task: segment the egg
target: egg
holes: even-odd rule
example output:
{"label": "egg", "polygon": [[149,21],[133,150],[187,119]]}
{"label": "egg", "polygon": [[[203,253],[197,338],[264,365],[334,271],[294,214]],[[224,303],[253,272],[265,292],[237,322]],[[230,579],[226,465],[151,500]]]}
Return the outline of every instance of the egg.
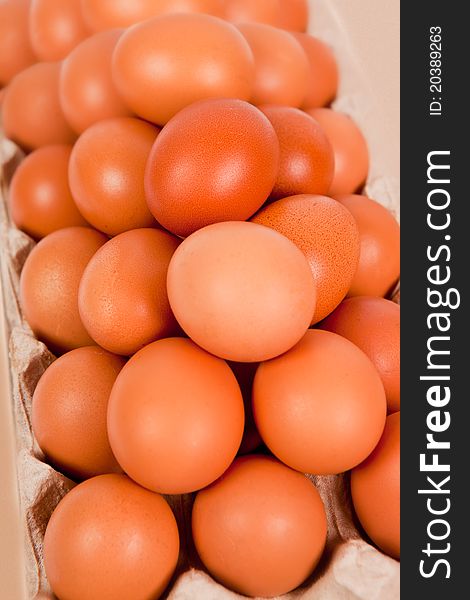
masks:
{"label": "egg", "polygon": [[155,142],[148,159],[145,177],[146,198],[151,211],[158,222],[173,233],[185,237],[204,226],[221,221],[245,220],[258,210],[271,193],[279,168],[279,144],[274,130],[266,117],[256,108],[242,100],[216,99],[197,102],[180,111],[165,127]]}
{"label": "egg", "polygon": [[25,69],[14,78],[6,89],[2,107],[3,127],[6,136],[24,148],[30,150],[44,145],[73,143],[76,137],[66,120],[61,108],[59,100],[59,85],[60,63],[36,63]]}
{"label": "egg", "polygon": [[69,181],[72,194],[80,212],[93,226],[111,236],[136,228],[152,227],[156,223],[146,204],[144,185],[144,177],[145,167],[150,151],[160,130],[149,123],[130,117],[120,117],[95,123],[82,134],[74,146],[69,162]]}
{"label": "egg", "polygon": [[84,270],[88,262],[95,253],[107,240],[106,236],[89,228],[79,227],[72,227],[56,231],[43,238],[31,252],[25,262],[20,279],[20,303],[25,317],[37,338],[46,343],[53,352],[61,352],[93,344],[93,340],[86,331],[80,319],[78,308],[78,287]]}
{"label": "egg", "polygon": [[308,263],[300,250],[289,240],[275,231],[254,223],[234,221],[210,225],[194,233],[179,246],[169,265],[167,282],[169,301],[177,320],[190,338],[207,351],[226,359],[239,362],[256,362],[274,357],[286,351],[299,341],[308,327],[315,309],[316,289]]}
{"label": "egg", "polygon": [[201,13],[223,18],[224,16],[224,5],[227,0],[153,0],[154,10],[154,15],[160,15],[172,13]]}
{"label": "egg", "polygon": [[380,377],[370,359],[350,341],[334,333],[320,330],[309,330],[296,346],[281,356],[260,365],[255,376],[253,391],[253,412],[256,424],[263,440],[276,457],[289,466],[299,471],[320,475],[335,474],[351,469],[365,459],[373,450],[379,441],[385,424],[386,404],[384,389]]}
{"label": "egg", "polygon": [[387,398],[388,412],[392,413],[400,410],[400,306],[391,301],[376,297],[359,296],[344,300],[334,312],[324,321],[320,324],[321,328],[338,334],[348,339],[365,352],[375,366],[381,377]]}
{"label": "egg", "polygon": [[251,221],[272,228],[287,237],[303,252],[309,263],[315,282],[317,293],[316,307],[311,323],[318,322],[334,310],[346,295],[351,285],[358,263],[360,248],[358,228],[351,214],[341,204],[326,196],[310,195],[298,195],[279,200],[262,209]]}
{"label": "egg", "polygon": [[364,196],[357,195],[337,196],[338,201],[350,211],[355,220],[359,230],[360,240],[360,255],[358,267],[348,292],[348,296],[386,296],[392,293],[400,274],[400,226],[391,213],[383,206],[377,202]]}
{"label": "egg", "polygon": [[122,233],[106,243],[93,257],[88,264],[83,274],[79,290],[79,308],[81,319],[92,338],[101,346],[114,353],[125,355],[133,354],[145,345],[160,338],[177,333],[179,329],[170,308],[166,288],[166,279],[169,262],[180,241],[167,232],[143,228]]}
{"label": "egg", "polygon": [[89,35],[89,31],[84,22],[80,4],[80,0],[36,0],[31,0],[31,7],[29,17],[29,28],[32,47],[40,61],[57,61],[63,59],[75,46]]}
{"label": "egg", "polygon": [[366,140],[355,122],[347,115],[328,108],[317,108],[306,111],[318,121],[323,128],[333,148],[335,160],[335,171],[332,184],[329,191],[330,196],[353,193],[362,188],[366,181],[369,168],[369,154]]}
{"label": "egg", "polygon": [[48,523],[44,539],[44,564],[47,577],[57,598],[71,600],[139,600],[158,599],[168,584],[176,567],[179,551],[179,537],[176,521],[170,508],[163,497],[142,488],[123,475],[111,474],[96,477],[79,484],[64,497],[54,511]]}
{"label": "egg", "polygon": [[112,389],[108,410],[108,430],[111,446],[120,464],[128,475],[146,488],[166,494],[178,494],[192,492],[209,485],[228,468],[237,453],[243,435],[244,419],[243,399],[235,377],[226,362],[209,354],[187,339],[169,338],[149,344],[132,357],[120,373]]}
{"label": "egg", "polygon": [[0,3],[0,87],[9,83],[13,77],[26,68],[36,62],[36,57],[31,46],[29,34],[28,21],[30,6],[30,0],[3,0]]}
{"label": "egg", "polygon": [[229,365],[235,375],[243,396],[245,415],[245,428],[241,444],[238,453],[241,455],[251,453],[261,445],[262,441],[255,425],[252,410],[252,402],[251,404],[253,382],[256,371],[258,367],[258,363],[251,363],[229,362]]}
{"label": "egg", "polygon": [[216,579],[229,588],[244,595],[255,597],[277,597],[297,587],[312,573],[322,554],[326,539],[327,525],[324,506],[315,487],[305,476],[292,470],[270,457],[253,455],[237,459],[221,478],[206,489],[197,494],[192,513],[192,532],[198,554],[209,571]]}
{"label": "egg", "polygon": [[223,4],[225,0],[134,0],[130,2],[126,0],[81,0],[82,9],[86,22],[95,31],[100,31],[117,27],[126,27],[158,15],[169,13],[205,13],[220,17],[223,17]]}
{"label": "egg", "polygon": [[195,101],[210,98],[234,98],[250,100],[254,78],[254,61],[249,45],[239,31],[232,25],[218,18],[203,14],[170,14],[153,18],[129,28],[123,35],[117,44],[113,58],[113,75],[115,83],[124,100],[137,115],[160,125],[164,124],[179,111]]}
{"label": "egg", "polygon": [[281,27],[290,31],[304,32],[307,28],[309,19],[309,5],[308,0],[280,0],[281,10],[281,18],[280,27]]}
{"label": "egg", "polygon": [[68,166],[71,149],[71,145],[51,145],[40,148],[34,151],[23,160],[15,171],[10,185],[9,196],[9,206],[12,219],[16,226],[35,239],[39,239],[59,229],[75,226],[86,226],[87,223],[78,210],[72,197],[68,183]]}
{"label": "egg", "polygon": [[281,0],[258,0],[254,3],[253,0],[225,0],[225,13],[224,17],[229,21],[236,24],[245,23],[259,23],[273,26],[280,27],[282,15],[281,6]]}
{"label": "egg", "polygon": [[338,68],[334,54],[332,50],[328,45],[318,38],[304,33],[292,33],[303,48],[305,52],[310,65],[310,74],[307,87],[307,94],[304,99],[302,106],[303,109],[307,109],[328,106],[335,98],[338,90],[339,78]]}
{"label": "egg", "polygon": [[115,379],[125,363],[124,359],[97,347],[81,347],[66,353],[49,366],[40,379],[33,396],[32,407],[32,426],[35,437],[46,457],[56,468],[75,479],[84,479],[97,475],[121,471],[110,447],[107,434],[107,408],[109,396]]}
{"label": "egg", "polygon": [[115,87],[111,74],[111,62],[114,49],[123,31],[115,29],[96,34],[83,41],[72,51],[64,61],[62,66],[59,86],[60,102],[64,113],[69,123],[77,133],[81,133],[96,122],[109,118],[131,116],[131,112],[123,102]]}
{"label": "egg", "polygon": [[363,527],[374,543],[386,553],[396,559],[400,559],[400,411],[387,417],[385,428],[379,443],[371,455],[351,472],[351,490],[354,507],[357,515]]}
{"label": "egg", "polygon": [[330,187],[334,172],[334,157],[332,147],[321,126],[311,117],[298,109],[289,107],[271,106],[265,106],[260,108],[268,118],[273,126],[278,138],[280,146],[280,165],[275,185],[271,194],[271,199],[277,199],[298,194],[326,194]]}
{"label": "egg", "polygon": [[298,107],[303,103],[307,90],[307,82],[309,75],[309,64],[305,53],[299,43],[290,33],[269,25],[254,23],[245,23],[237,26],[248,42],[254,55],[255,73],[254,86],[250,101],[255,105],[274,104]]}

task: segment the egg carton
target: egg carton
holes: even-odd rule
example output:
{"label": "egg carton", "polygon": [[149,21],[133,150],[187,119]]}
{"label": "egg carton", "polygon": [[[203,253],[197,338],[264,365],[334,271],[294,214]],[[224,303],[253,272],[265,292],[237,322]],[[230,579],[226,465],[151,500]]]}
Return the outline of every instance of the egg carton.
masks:
{"label": "egg carton", "polygon": [[[8,184],[23,155],[15,145],[4,139],[0,141],[0,162],[3,168],[0,193],[1,285],[5,307],[6,325],[10,359],[11,397],[16,425],[17,474],[21,517],[25,536],[24,571],[24,598],[40,600],[54,598],[44,571],[42,548],[45,529],[50,516],[58,502],[76,484],[46,463],[31,430],[31,400],[37,381],[55,358],[45,345],[35,338],[21,311],[19,304],[19,277],[23,263],[34,245],[34,241],[14,227],[9,218],[6,201]],[[399,580],[399,563],[380,552],[364,538],[353,512],[349,488],[349,475],[309,476],[319,492],[325,505],[328,521],[328,537],[325,551],[320,563],[310,578],[296,590],[282,597],[286,600],[396,600],[400,597]],[[340,92],[333,106],[351,116],[365,133],[371,152],[371,167],[365,193],[383,204],[399,218],[399,172],[393,165],[398,155],[398,138],[390,115],[384,116],[379,109],[383,107],[372,89],[368,72],[358,61],[345,21],[344,13],[348,9],[346,0],[312,0],[310,31],[331,44],[337,56],[342,76]],[[190,534],[190,518],[194,494],[167,497],[180,526],[181,538],[181,554],[174,577],[164,597],[173,600],[230,600],[243,597],[220,585],[207,573],[197,555]],[[360,0],[360,15],[375,10],[373,0]],[[389,142],[390,134],[396,146],[383,153],[384,138]]]}

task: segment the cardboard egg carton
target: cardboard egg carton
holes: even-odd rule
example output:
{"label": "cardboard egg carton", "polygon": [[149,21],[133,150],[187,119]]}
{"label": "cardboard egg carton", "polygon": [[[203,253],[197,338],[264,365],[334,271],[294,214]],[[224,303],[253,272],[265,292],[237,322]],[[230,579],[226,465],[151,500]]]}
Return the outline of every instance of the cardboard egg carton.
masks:
{"label": "cardboard egg carton", "polygon": [[[39,378],[54,358],[43,343],[36,340],[21,312],[18,300],[19,276],[23,263],[35,242],[14,227],[9,219],[6,203],[7,187],[13,171],[22,155],[10,141],[0,139],[0,163],[3,167],[0,195],[1,284],[0,307],[0,507],[0,598],[7,600],[45,599],[53,597],[45,575],[42,559],[42,541],[49,516],[61,498],[74,484],[47,464],[32,434],[30,414],[32,393]],[[399,1],[371,0],[312,0],[310,30],[333,47],[340,66],[341,86],[334,107],[352,116],[362,129],[368,141],[371,157],[371,168],[365,192],[386,206],[399,218],[399,33]],[[361,537],[352,509],[347,475],[310,478],[321,494],[327,512],[329,531],[325,554],[313,575],[300,588],[282,597],[289,600],[397,600],[399,596],[399,563],[380,552]],[[187,527],[181,528],[181,559],[166,596],[172,600],[230,600],[242,597],[216,583],[203,568],[198,558]],[[180,524],[189,522],[193,497],[188,495],[168,498]]]}

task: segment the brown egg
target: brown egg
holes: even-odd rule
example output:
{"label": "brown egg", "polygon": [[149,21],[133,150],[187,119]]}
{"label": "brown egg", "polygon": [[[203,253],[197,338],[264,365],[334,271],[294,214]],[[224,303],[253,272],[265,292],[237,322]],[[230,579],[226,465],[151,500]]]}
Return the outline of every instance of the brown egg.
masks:
{"label": "brown egg", "polygon": [[11,216],[16,226],[34,238],[39,239],[59,229],[75,226],[86,226],[87,223],[78,210],[70,191],[68,181],[68,169],[69,159],[72,147],[68,145],[51,145],[40,148],[31,153],[21,162],[12,178],[9,195],[9,201]]}
{"label": "brown egg", "polygon": [[154,10],[154,16],[172,13],[203,13],[222,18],[224,18],[224,5],[227,0],[153,0]]}
{"label": "brown egg", "polygon": [[245,428],[241,444],[238,453],[240,455],[251,453],[261,445],[262,441],[254,421],[252,410],[252,390],[254,377],[259,363],[251,363],[229,362],[229,365],[235,375],[243,396],[245,415]]}
{"label": "brown egg", "polygon": [[369,168],[369,155],[366,141],[361,131],[351,118],[344,114],[328,108],[307,109],[307,113],[314,117],[323,128],[332,145],[335,159],[335,172],[332,184],[329,191],[330,196],[353,193],[363,187],[367,177]]}
{"label": "brown egg", "polygon": [[310,69],[306,55],[298,41],[289,33],[272,26],[254,23],[248,23],[237,26],[250,45],[254,56],[255,70],[254,88],[250,99],[255,105],[272,104],[300,107],[305,97]]}
{"label": "brown egg", "polygon": [[400,411],[388,417],[383,434],[379,443],[372,454],[361,464],[352,471],[351,478],[351,489],[354,506],[357,515],[366,532],[377,545],[386,553],[395,558],[400,559]]}
{"label": "brown egg", "polygon": [[89,35],[89,31],[84,22],[79,0],[31,0],[31,6],[29,18],[29,28],[32,47],[40,61],[57,61],[63,59],[75,46]]}
{"label": "brown egg", "polygon": [[87,23],[94,32],[119,27],[127,27],[151,17],[168,13],[205,13],[220,17],[223,17],[223,4],[225,0],[98,0],[81,0],[82,10]]}
{"label": "brown egg", "polygon": [[72,151],[69,167],[69,181],[72,194],[79,209],[88,222],[98,229],[112,236],[131,229],[154,226],[155,222],[147,206],[144,188],[144,175],[146,162],[153,144],[159,132],[158,128],[141,120],[128,117],[121,117],[95,123],[80,136]]}
{"label": "brown egg", "polygon": [[205,487],[219,477],[229,467],[237,452],[243,435],[244,417],[243,400],[236,379],[226,362],[205,352],[190,340],[181,338],[168,338],[148,345],[131,358],[118,377],[111,393],[108,411],[108,432],[112,449],[121,466],[135,481],[152,490],[168,494],[178,494],[192,492]]}
{"label": "brown egg", "polygon": [[113,75],[116,86],[129,107],[138,115],[162,126],[181,109],[198,100],[220,97],[250,100],[254,77],[253,55],[246,40],[234,26],[218,18],[202,14],[171,14],[150,19],[127,30],[117,44],[113,59]]}
{"label": "brown egg", "polygon": [[180,241],[169,233],[155,229],[136,229],[118,235],[103,246],[90,261],[82,277],[79,292],[79,307],[81,319],[90,335],[99,345],[116,354],[129,355],[133,354],[145,345],[158,339],[177,333],[179,329],[169,305],[166,287],[167,268],[170,260]]}
{"label": "brown egg", "polygon": [[334,310],[347,294],[357,268],[360,247],[358,228],[350,213],[336,201],[324,196],[299,195],[278,200],[261,210],[251,221],[270,227],[289,238],[306,256],[316,284],[317,298],[316,307],[312,323],[318,322]]}
{"label": "brown egg", "polygon": [[247,219],[259,209],[271,193],[279,168],[279,144],[274,130],[266,117],[256,108],[246,102],[239,100],[216,99],[201,101],[183,109],[165,127],[152,148],[146,168],[145,185],[148,206],[158,222],[173,233],[185,237],[200,228],[216,222]]}
{"label": "brown egg", "polygon": [[310,74],[307,89],[307,94],[302,105],[302,109],[308,109],[326,106],[332,102],[336,96],[338,88],[339,78],[338,68],[334,54],[331,48],[321,40],[308,34],[300,33],[292,33],[303,47],[310,65]]}
{"label": "brown egg", "polygon": [[349,340],[328,331],[309,330],[296,346],[281,356],[260,365],[255,377],[253,389],[253,411],[256,424],[263,440],[276,457],[289,466],[299,471],[321,475],[336,474],[350,469],[364,460],[377,445],[384,427],[386,415],[386,400],[382,382],[374,366],[367,356]]}
{"label": "brown egg", "polygon": [[280,0],[281,10],[281,20],[280,27],[290,31],[303,32],[307,29],[309,18],[309,4],[307,0]]}
{"label": "brown egg", "polygon": [[179,246],[170,263],[167,282],[170,304],[177,319],[185,332],[200,346],[217,356],[237,362],[257,362],[274,357],[289,349],[303,336],[310,322],[315,308],[316,290],[309,266],[300,250],[287,238],[268,228],[254,223],[233,221],[208,226],[191,235]]}
{"label": "brown egg", "polygon": [[356,221],[360,237],[360,255],[358,267],[348,292],[348,296],[386,296],[392,293],[400,274],[400,226],[394,217],[387,209],[377,202],[364,196],[354,195],[336,197],[337,200],[349,210]]}
{"label": "brown egg", "polygon": [[327,319],[320,324],[321,328],[338,334],[350,340],[366,353],[377,369],[381,377],[387,397],[388,412],[392,413],[400,410],[400,306],[391,301],[375,297],[360,296],[346,299],[339,306]]}
{"label": "brown egg", "polygon": [[59,83],[60,63],[38,63],[27,68],[16,76],[6,90],[2,108],[4,133],[7,137],[27,149],[33,149],[44,145],[72,143],[77,138],[67,122],[60,106],[58,89]]}
{"label": "brown egg", "polygon": [[116,89],[111,74],[111,61],[114,49],[122,33],[122,30],[111,30],[96,34],[85,40],[76,47],[64,61],[62,66],[59,86],[60,102],[66,118],[77,133],[81,133],[93,124],[106,118],[130,116],[131,112],[124,103]]}
{"label": "brown egg", "polygon": [[125,363],[124,359],[95,346],[90,346],[72,350],[58,359],[46,370],[35,389],[32,405],[32,428],[37,441],[48,461],[61,471],[75,479],[84,479],[97,475],[121,471],[109,445],[106,422],[108,399],[115,379]]}
{"label": "brown egg", "polygon": [[179,538],[177,524],[170,508],[163,497],[140,487],[123,475],[109,474],[90,479],[73,488],[57,506],[47,526],[44,541],[44,565],[48,580],[56,596],[61,599],[74,600],[138,600],[158,599],[168,585],[177,563],[179,551]]}
{"label": "brown egg", "polygon": [[80,319],[78,308],[78,289],[80,280],[87,263],[95,253],[107,240],[106,236],[92,229],[80,227],[72,227],[53,232],[41,240],[29,255],[22,270],[20,282],[20,303],[26,319],[37,337],[48,345],[51,350],[57,353],[83,346],[92,345],[93,341],[86,331]]}
{"label": "brown egg", "polygon": [[321,126],[311,117],[298,109],[289,107],[265,106],[260,108],[268,118],[273,126],[279,140],[280,148],[280,166],[275,185],[271,194],[271,199],[277,199],[298,194],[326,194],[330,187],[334,172],[334,159],[332,147]]}
{"label": "brown egg", "polygon": [[233,23],[239,24],[242,23],[258,23],[265,24],[277,27],[281,26],[282,15],[281,8],[281,0],[256,0],[256,3],[251,0],[225,0],[225,13],[224,18]]}
{"label": "brown egg", "polygon": [[198,554],[211,574],[227,587],[242,594],[254,597],[272,597],[284,594],[300,585],[314,570],[322,554],[326,540],[327,524],[324,506],[315,487],[305,476],[292,470],[270,457],[254,455],[237,459],[223,476],[213,484],[197,494],[192,513],[192,532]]}
{"label": "brown egg", "polygon": [[3,0],[0,4],[0,87],[7,84],[14,76],[31,65],[36,61],[36,57],[32,49],[30,41],[28,23],[30,0]]}

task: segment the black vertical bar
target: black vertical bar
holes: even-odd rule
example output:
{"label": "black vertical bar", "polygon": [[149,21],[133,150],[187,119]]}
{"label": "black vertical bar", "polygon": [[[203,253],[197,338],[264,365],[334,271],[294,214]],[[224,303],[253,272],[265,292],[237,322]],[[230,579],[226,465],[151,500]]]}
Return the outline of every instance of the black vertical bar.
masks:
{"label": "black vertical bar", "polygon": [[[402,598],[434,600],[470,598],[468,556],[470,488],[470,397],[465,376],[470,372],[470,333],[468,301],[470,272],[470,190],[466,180],[470,172],[470,146],[466,142],[470,135],[467,94],[469,74],[468,20],[464,16],[466,2],[428,0],[421,3],[401,1],[401,123],[402,305],[402,501]],[[436,168],[428,173],[429,162],[450,166],[449,170]],[[434,459],[437,466],[435,471],[427,470]],[[450,379],[419,379],[438,376]],[[438,350],[451,354],[431,354]],[[425,457],[420,468],[420,457],[422,453]]]}

